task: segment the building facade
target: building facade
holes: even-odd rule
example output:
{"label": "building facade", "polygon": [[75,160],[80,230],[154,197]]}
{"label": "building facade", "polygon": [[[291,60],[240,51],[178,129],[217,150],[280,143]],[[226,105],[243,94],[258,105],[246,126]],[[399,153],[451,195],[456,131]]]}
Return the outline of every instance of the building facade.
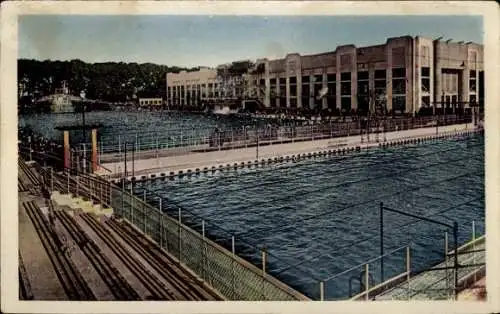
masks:
{"label": "building facade", "polygon": [[172,106],[184,106],[197,107],[202,105],[202,99],[219,97],[219,88],[217,80],[217,71],[214,69],[206,68],[202,68],[198,71],[191,72],[183,71],[176,73],[167,73],[166,78],[167,86],[166,96],[167,94],[167,105]]}
{"label": "building facade", "polygon": [[340,46],[333,52],[311,55],[288,54],[285,58],[274,60],[261,59],[257,63],[263,65],[263,70],[251,77],[250,86],[256,87],[266,107],[287,108],[305,108],[336,109],[342,112],[362,111],[373,110],[374,102],[383,102],[388,112],[393,110],[396,114],[417,112],[422,108],[436,109],[449,108],[452,112],[457,108],[467,108],[469,102],[478,102],[483,75],[483,46],[478,44],[437,40],[420,37],[403,36],[396,38],[389,38],[385,44],[358,48],[353,45]]}
{"label": "building facade", "polygon": [[241,69],[246,69],[250,61],[247,60],[243,61],[238,61],[221,65],[214,69],[208,68],[202,68],[198,71],[189,72],[185,71],[178,73],[167,73],[166,81],[167,83],[167,105],[197,107],[201,106],[204,102],[221,102],[225,100],[232,100],[237,99],[243,96],[245,88],[245,76]]}
{"label": "building facade", "polygon": [[448,112],[467,108],[472,103],[481,102],[480,95],[484,87],[483,46],[478,44],[438,40],[421,37],[403,36],[389,39],[383,44],[359,48],[353,45],[338,46],[335,51],[312,55],[288,54],[285,58],[272,60],[259,59],[251,70],[241,76],[244,92],[220,88],[228,85],[221,80],[217,70],[203,69],[198,72],[182,72],[178,74],[167,74],[167,95],[169,104],[186,105],[197,105],[205,98],[217,98],[229,95],[256,97],[265,107],[297,109],[301,108],[329,110],[344,113],[375,111],[374,106],[383,106],[385,111],[397,114],[418,112],[423,108],[433,112],[441,112],[446,107]]}

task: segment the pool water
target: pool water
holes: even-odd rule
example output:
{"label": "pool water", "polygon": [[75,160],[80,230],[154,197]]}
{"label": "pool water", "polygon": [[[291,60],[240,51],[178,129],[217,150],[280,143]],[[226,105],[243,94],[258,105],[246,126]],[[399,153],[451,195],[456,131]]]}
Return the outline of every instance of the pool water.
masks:
{"label": "pool water", "polygon": [[[153,112],[147,111],[132,112],[120,111],[93,111],[85,114],[85,125],[101,125],[98,131],[98,140],[105,148],[119,150],[119,145],[126,143],[133,145],[136,141],[140,143],[149,143],[151,147],[146,147],[150,149],[154,147],[157,139],[172,146],[180,143],[187,144],[186,138],[200,139],[210,135],[217,128],[223,130],[249,128],[269,123],[269,120],[246,117],[239,117],[224,115],[207,115],[199,113],[189,113],[170,111]],[[55,128],[65,126],[82,126],[82,113],[70,113],[56,114],[48,113],[46,114],[19,115],[19,127],[29,127],[36,133],[54,141],[62,143],[63,139],[63,132]],[[70,130],[70,143],[74,144],[83,142],[90,143],[90,130],[87,129],[85,141],[82,130]]]}
{"label": "pool water", "polygon": [[[326,299],[343,299],[360,291],[360,284],[354,279],[361,277],[363,268],[359,267],[343,276],[328,280],[332,276],[380,255],[380,203],[387,207],[437,220],[448,224],[459,223],[458,244],[471,240],[471,225],[474,220],[477,235],[484,233],[485,202],[484,197],[484,136],[474,135],[468,138],[442,140],[437,142],[368,151],[349,156],[336,156],[197,175],[169,180],[157,180],[136,184],[134,192],[142,197],[146,188],[148,201],[156,206],[160,195],[167,211],[175,217],[181,207],[183,222],[201,232],[201,221],[205,219],[207,236],[231,249],[231,236],[235,237],[236,253],[258,265],[261,261],[261,248],[267,249],[267,269],[271,274],[310,297],[317,300],[319,292],[319,281],[325,280]],[[444,232],[448,232],[450,250],[454,247],[452,231],[442,226],[391,212],[384,211],[384,253],[407,245],[411,247],[411,271],[418,271],[444,260]],[[384,258],[384,274],[380,271],[381,261],[372,265],[371,280],[375,283],[406,271],[405,250],[400,250]]]}

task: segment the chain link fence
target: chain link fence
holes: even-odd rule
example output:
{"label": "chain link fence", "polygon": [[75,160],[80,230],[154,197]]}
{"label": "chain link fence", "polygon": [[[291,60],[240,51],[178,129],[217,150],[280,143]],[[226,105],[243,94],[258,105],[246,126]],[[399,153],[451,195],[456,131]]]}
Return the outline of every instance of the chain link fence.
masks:
{"label": "chain link fence", "polygon": [[119,187],[102,178],[88,174],[78,173],[74,170],[54,171],[54,168],[37,165],[37,170],[41,175],[44,185],[52,192],[56,191],[62,194],[67,194],[112,208],[115,216],[128,222],[157,244],[179,263],[188,268],[230,300],[246,300],[250,301],[265,300],[285,301],[300,300],[309,300],[307,297],[276,279],[266,272],[265,251],[263,255],[262,269],[250,263],[206,237],[203,223],[203,230],[201,234],[182,223],[182,213],[179,209],[179,215],[176,220],[163,212],[161,206],[157,208],[147,203],[125,190],[125,186]]}
{"label": "chain link fence", "polygon": [[[104,178],[83,172],[79,169],[60,169],[37,165],[37,169],[42,176],[44,185],[63,194],[69,194],[112,208],[115,215],[129,222],[161,247],[179,262],[187,267],[229,299],[234,300],[332,300],[345,299],[346,293],[341,293],[331,288],[341,282],[351,299],[371,299],[383,290],[399,284],[400,292],[394,294],[393,299],[406,299],[421,295],[425,292],[441,291],[433,294],[435,298],[446,298],[455,287],[449,284],[444,287],[435,287],[436,282],[452,282],[452,269],[443,273],[443,269],[431,269],[429,273],[437,273],[433,281],[418,285],[410,279],[410,275],[418,275],[411,272],[410,247],[402,247],[362,264],[322,280],[310,277],[308,282],[315,287],[316,294],[306,296],[281,282],[267,268],[270,260],[277,258],[265,250],[247,246],[239,238],[236,246],[234,237],[223,229],[213,232],[218,227],[210,226],[211,232],[207,232],[206,220],[191,215],[179,207],[168,204],[162,204],[162,197],[144,194],[144,201],[134,195],[132,184],[130,192],[125,189],[125,183],[120,187],[112,184]],[[477,275],[484,267],[484,237],[477,238],[480,228],[473,228],[473,241],[458,250],[465,256],[472,254],[473,258],[465,260],[459,270],[462,282],[472,274]],[[45,162],[58,157],[44,155],[20,145],[19,151],[21,156]],[[237,255],[250,257],[251,263]],[[382,262],[387,266],[382,275]],[[151,202],[151,198],[157,198],[157,203]],[[406,280],[408,285],[400,284]],[[299,266],[294,271],[300,272]]]}

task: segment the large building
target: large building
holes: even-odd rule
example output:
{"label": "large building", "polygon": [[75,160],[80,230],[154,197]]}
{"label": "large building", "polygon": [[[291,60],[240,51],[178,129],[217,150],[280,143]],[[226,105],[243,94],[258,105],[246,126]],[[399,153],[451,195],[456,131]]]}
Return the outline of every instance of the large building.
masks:
{"label": "large building", "polygon": [[166,82],[167,80],[167,101],[168,105],[197,107],[207,102],[214,102],[239,99],[244,93],[244,89],[245,74],[250,66],[253,65],[249,60],[239,61],[221,65],[214,69],[208,68],[202,68],[198,71],[182,71],[179,73],[167,73]]}
{"label": "large building", "polygon": [[191,107],[201,106],[202,102],[202,99],[215,97],[219,97],[219,88],[217,84],[217,73],[216,69],[204,68],[199,69],[201,70],[192,72],[182,71],[179,73],[167,73],[166,79],[167,85],[167,104],[170,106],[193,106]]}
{"label": "large building", "polygon": [[[423,107],[430,111],[442,111],[443,106],[451,112],[469,107],[470,103],[480,102],[484,84],[483,79],[483,46],[471,42],[465,43],[419,37],[404,36],[388,39],[385,44],[358,48],[353,45],[338,46],[335,51],[312,55],[288,54],[285,58],[274,60],[262,59],[258,60],[253,70],[244,76],[246,89],[254,90],[265,107],[278,108],[304,108],[329,109],[336,112],[373,111],[375,106],[384,106],[386,110],[397,114],[419,112]],[[186,99],[194,84],[200,84],[201,91],[205,83],[210,92],[217,80],[217,71],[211,70],[206,80],[190,80],[189,85],[177,87],[178,76],[167,77],[167,94],[174,102],[178,99]],[[190,74],[201,76],[203,72]]]}

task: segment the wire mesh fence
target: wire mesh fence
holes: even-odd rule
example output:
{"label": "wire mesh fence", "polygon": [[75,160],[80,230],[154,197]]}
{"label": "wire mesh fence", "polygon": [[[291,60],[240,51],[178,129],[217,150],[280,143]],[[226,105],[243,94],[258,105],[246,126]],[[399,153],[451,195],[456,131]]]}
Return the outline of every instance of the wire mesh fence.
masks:
{"label": "wire mesh fence", "polygon": [[[271,261],[277,258],[265,250],[246,243],[241,239],[235,239],[234,234],[209,223],[202,218],[146,189],[137,191],[132,185],[117,187],[102,179],[74,169],[59,171],[41,166],[41,172],[46,184],[50,183],[51,190],[83,197],[107,204],[114,209],[114,213],[129,221],[182,263],[186,265],[230,299],[243,300],[290,300],[304,297],[285,286],[273,277],[273,271],[265,268]],[[349,271],[349,282],[339,276],[322,280],[309,275],[298,266],[290,269],[304,277],[309,276],[308,285],[314,287],[308,297],[317,300],[333,300],[342,298],[329,286],[335,281],[344,283],[350,297],[371,297],[376,288],[388,286],[387,280],[403,278],[408,270],[404,267],[407,259],[401,250],[392,252]],[[414,285],[408,288],[405,295],[417,296],[419,291],[430,291],[435,288]],[[476,223],[474,237],[481,233],[482,224]],[[480,254],[476,254],[477,263],[481,263]],[[386,266],[382,275],[382,265],[383,261]],[[240,257],[251,260],[252,265]],[[439,289],[449,291],[449,287]],[[279,280],[283,276],[276,276]]]}
{"label": "wire mesh fence", "polygon": [[204,221],[201,222],[202,234],[183,224],[182,211],[178,210],[178,217],[174,218],[164,213],[162,208],[157,208],[147,203],[126,191],[124,185],[120,188],[101,178],[86,174],[77,174],[73,171],[55,171],[51,167],[36,166],[45,185],[53,192],[57,191],[62,194],[69,194],[99,203],[113,208],[114,215],[129,222],[167,252],[179,263],[186,266],[224,295],[227,299],[238,300],[307,300],[308,298],[274,278],[266,272],[265,267],[259,268],[236,255],[234,251],[229,251],[216,242],[226,243],[227,239],[220,238],[214,242],[205,236],[205,230]]}
{"label": "wire mesh fence", "polygon": [[[266,258],[267,272],[282,281],[314,300],[342,300],[346,298],[359,299],[374,299],[376,295],[396,286],[403,287],[405,291],[396,297],[406,299],[419,295],[419,289],[427,289],[418,280],[410,282],[410,276],[419,275],[419,270],[412,262],[410,256],[411,246],[420,245],[410,241],[408,246],[404,246],[359,265],[332,275],[325,274],[324,279],[312,275],[309,269],[300,263],[292,264],[269,252],[266,252]],[[262,260],[261,255],[263,248],[248,243],[239,234],[236,239],[232,233],[214,225],[207,228],[207,220],[184,208],[167,198],[163,197],[148,189],[146,184],[131,184],[129,186],[134,194],[142,198],[147,202],[154,203],[160,200],[167,204],[175,204],[173,209],[162,208],[172,214],[181,212],[182,221],[194,229],[201,230],[205,236],[209,233],[212,240],[221,246],[262,268]],[[450,284],[440,289],[440,292],[435,292],[435,283],[422,280],[433,288],[428,288],[434,298],[443,299],[454,295],[454,285]],[[480,236],[484,230],[482,222],[472,222],[475,226],[474,234],[460,242]],[[449,282],[453,282],[453,262],[448,258],[449,271],[445,274],[449,277]],[[440,238],[444,240],[446,234],[442,231],[441,236],[434,234],[428,235],[434,240]],[[437,277],[436,282],[444,280],[443,273],[435,273],[433,277]],[[470,270],[460,270],[459,278],[470,273]],[[442,252],[437,252],[443,257],[439,261],[445,260],[445,245]],[[293,284],[296,278],[300,278],[300,285]],[[367,272],[366,267],[368,263],[368,279],[364,277]],[[484,258],[481,262],[479,254],[477,262],[484,263]],[[430,232],[429,226],[425,226],[426,232]],[[313,263],[314,258],[306,261]],[[197,225],[196,221],[203,221]],[[274,267],[281,264],[280,268]],[[451,244],[446,248],[452,248]]]}

